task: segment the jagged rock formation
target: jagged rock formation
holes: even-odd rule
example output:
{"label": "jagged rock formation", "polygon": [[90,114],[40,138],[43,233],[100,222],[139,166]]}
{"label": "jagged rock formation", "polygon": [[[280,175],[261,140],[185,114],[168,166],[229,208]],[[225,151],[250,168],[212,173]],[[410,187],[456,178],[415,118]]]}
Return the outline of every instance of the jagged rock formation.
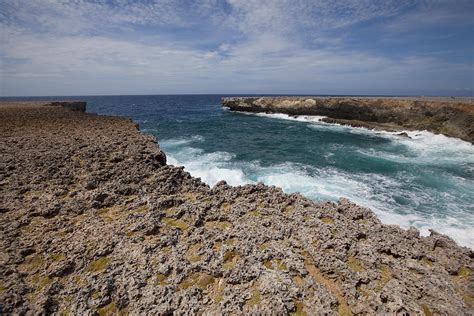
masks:
{"label": "jagged rock formation", "polygon": [[70,110],[75,111],[85,112],[86,110],[86,108],[87,102],[81,101],[54,101],[49,104],[52,106],[58,106],[63,107]]}
{"label": "jagged rock formation", "polygon": [[472,143],[474,142],[474,100],[470,98],[442,98],[360,97],[231,97],[222,99],[222,105],[236,111],[275,113],[283,113],[291,115],[317,115],[326,116],[323,122],[334,123],[395,131],[400,129],[425,130],[463,139]]}
{"label": "jagged rock formation", "polygon": [[383,225],[370,210],[347,201],[316,203],[298,194],[285,195],[281,189],[260,184],[231,187],[222,182],[211,188],[180,168],[169,165],[152,137],[140,134],[133,122],[127,119],[74,112],[58,107],[24,103],[20,105],[0,105],[0,248],[0,309],[2,313],[114,314],[171,313],[243,313],[260,312],[312,314],[381,314],[392,313],[473,315],[473,251],[456,245],[450,238],[433,232],[430,237],[420,237],[416,229],[405,231],[396,226]]}

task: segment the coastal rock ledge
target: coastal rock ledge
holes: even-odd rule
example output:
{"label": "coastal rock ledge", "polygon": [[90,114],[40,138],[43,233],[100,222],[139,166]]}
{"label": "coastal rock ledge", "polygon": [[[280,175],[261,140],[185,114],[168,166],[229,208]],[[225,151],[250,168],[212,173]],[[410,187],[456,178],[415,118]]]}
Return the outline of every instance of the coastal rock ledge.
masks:
{"label": "coastal rock ledge", "polygon": [[326,116],[322,120],[323,122],[332,123],[392,131],[403,130],[427,130],[431,132],[458,138],[474,143],[474,98],[422,97],[323,97],[273,96],[271,97],[230,97],[222,98],[222,105],[236,111],[274,113],[282,113],[290,115],[313,115]]}
{"label": "coastal rock ledge", "polygon": [[474,315],[473,250],[458,245],[448,237],[434,232],[428,237],[421,237],[416,229],[404,230],[394,225],[383,225],[369,209],[358,206],[348,201],[316,203],[298,194],[284,194],[280,188],[260,184],[232,187],[222,182],[211,188],[179,167],[168,165],[153,137],[141,134],[130,119],[82,113],[46,103],[0,103],[0,248],[0,314],[42,314],[83,315],[196,313],[217,314],[247,314],[251,313],[348,315],[357,314],[426,314]]}

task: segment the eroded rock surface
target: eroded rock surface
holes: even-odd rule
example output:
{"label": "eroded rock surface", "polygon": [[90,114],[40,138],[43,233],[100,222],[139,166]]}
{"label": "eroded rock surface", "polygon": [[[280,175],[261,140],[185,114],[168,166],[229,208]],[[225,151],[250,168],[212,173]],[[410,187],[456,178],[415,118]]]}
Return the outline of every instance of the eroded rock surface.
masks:
{"label": "eroded rock surface", "polygon": [[283,113],[291,115],[318,115],[325,116],[324,122],[395,131],[400,129],[419,130],[426,130],[465,140],[474,143],[474,98],[440,98],[366,97],[230,97],[222,99],[222,105],[236,111],[275,113]]}
{"label": "eroded rock surface", "polygon": [[24,103],[20,105],[0,105],[0,189],[0,301],[2,313],[122,314],[165,313],[241,313],[259,312],[342,315],[399,313],[473,315],[473,251],[456,245],[450,238],[434,233],[429,237],[420,237],[417,229],[403,230],[396,226],[382,225],[372,212],[348,201],[316,203],[298,194],[284,194],[281,189],[260,184],[232,187],[221,182],[212,189],[177,166],[166,165],[166,158],[152,138],[141,134],[131,120],[69,111],[63,108]]}

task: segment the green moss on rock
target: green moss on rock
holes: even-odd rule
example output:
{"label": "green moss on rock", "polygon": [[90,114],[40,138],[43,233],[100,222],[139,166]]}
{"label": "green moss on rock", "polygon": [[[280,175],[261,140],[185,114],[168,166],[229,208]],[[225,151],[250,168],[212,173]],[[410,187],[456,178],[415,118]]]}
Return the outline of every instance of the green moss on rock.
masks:
{"label": "green moss on rock", "polygon": [[347,263],[348,265],[353,271],[358,272],[363,272],[364,270],[364,269],[360,261],[354,256],[350,255],[348,258]]}
{"label": "green moss on rock", "polygon": [[179,285],[180,288],[185,290],[193,286],[203,289],[204,289],[209,285],[213,283],[215,278],[211,275],[205,273],[199,272],[195,272],[197,273],[192,273],[185,278]]}
{"label": "green moss on rock", "polygon": [[189,226],[187,223],[181,220],[170,218],[165,218],[162,218],[161,222],[173,227],[175,227],[181,230],[186,230]]}
{"label": "green moss on rock", "polygon": [[321,217],[320,220],[325,223],[329,224],[334,223],[334,219],[330,217]]}
{"label": "green moss on rock", "polygon": [[87,271],[90,272],[97,272],[105,270],[107,266],[110,261],[110,258],[106,257],[101,257],[91,262],[87,268]]}

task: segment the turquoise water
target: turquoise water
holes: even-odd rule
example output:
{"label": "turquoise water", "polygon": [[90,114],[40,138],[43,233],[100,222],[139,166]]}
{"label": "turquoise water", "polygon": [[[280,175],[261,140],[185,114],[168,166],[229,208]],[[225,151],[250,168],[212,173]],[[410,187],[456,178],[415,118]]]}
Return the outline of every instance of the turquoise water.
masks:
{"label": "turquoise water", "polygon": [[408,132],[412,139],[405,138],[389,133],[322,123],[315,117],[300,117],[296,119],[281,115],[254,115],[232,112],[220,106],[220,96],[111,96],[107,97],[78,97],[88,101],[88,111],[104,114],[130,116],[140,124],[142,131],[156,136],[170,163],[184,166],[187,171],[212,186],[220,180],[224,180],[233,185],[261,182],[282,187],[287,192],[299,192],[315,200],[335,200],[345,196],[358,204],[372,208],[384,223],[398,224],[404,227],[415,226],[425,234],[432,228],[450,236],[461,244],[474,248],[474,146],[467,142],[425,132]]}

